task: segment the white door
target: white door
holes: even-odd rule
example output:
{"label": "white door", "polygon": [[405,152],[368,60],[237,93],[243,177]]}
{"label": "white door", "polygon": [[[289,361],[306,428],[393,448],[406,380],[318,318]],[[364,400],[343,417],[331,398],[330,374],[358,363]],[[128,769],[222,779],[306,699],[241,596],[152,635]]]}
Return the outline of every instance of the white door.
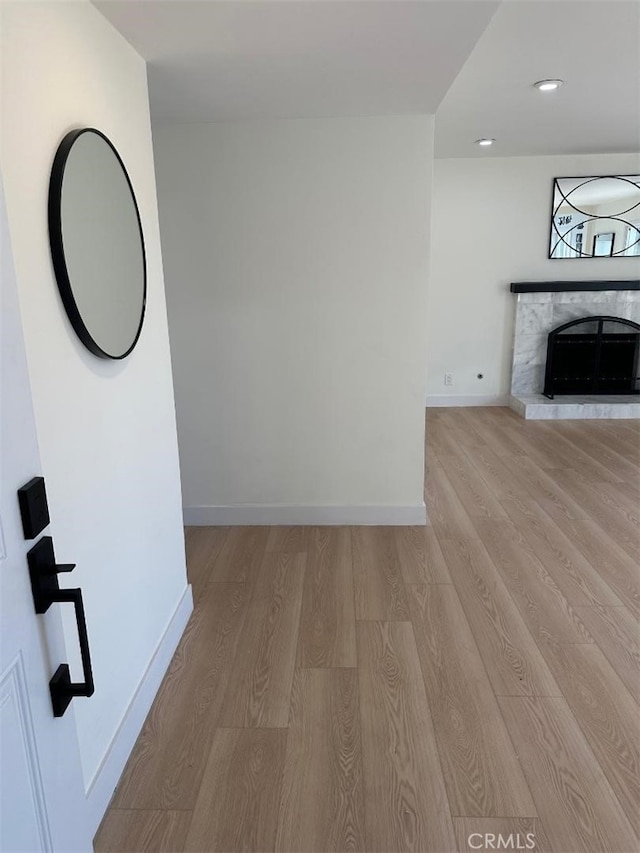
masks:
{"label": "white door", "polygon": [[[17,489],[41,472],[3,192],[0,184],[0,849],[1,853],[36,853],[47,850],[56,853],[88,853],[92,848],[74,715],[73,702],[63,717],[54,718],[48,681],[65,657],[59,605],[52,605],[45,615],[36,616],[25,555],[38,539],[25,542],[17,498]],[[55,530],[44,531],[55,538]]]}

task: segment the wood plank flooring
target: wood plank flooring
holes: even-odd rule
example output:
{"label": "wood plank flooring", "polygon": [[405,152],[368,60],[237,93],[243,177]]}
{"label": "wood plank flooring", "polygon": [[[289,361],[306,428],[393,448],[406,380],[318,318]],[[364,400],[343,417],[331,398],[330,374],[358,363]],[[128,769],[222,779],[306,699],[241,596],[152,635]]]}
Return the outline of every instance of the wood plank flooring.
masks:
{"label": "wood plank flooring", "polygon": [[471,850],[532,849],[541,853],[636,853],[640,848],[640,574],[640,424],[632,421],[526,422],[506,409],[435,409],[428,412],[425,499],[431,523],[427,528],[188,528],[185,547],[196,608],[94,842],[97,853],[207,851],[466,853]]}

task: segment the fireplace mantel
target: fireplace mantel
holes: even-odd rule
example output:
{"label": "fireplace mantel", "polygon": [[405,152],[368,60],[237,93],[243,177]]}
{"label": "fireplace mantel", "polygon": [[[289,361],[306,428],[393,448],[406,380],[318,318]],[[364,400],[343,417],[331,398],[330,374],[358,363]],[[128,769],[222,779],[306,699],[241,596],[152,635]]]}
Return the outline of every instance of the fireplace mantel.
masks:
{"label": "fireplace mantel", "polygon": [[510,291],[514,293],[550,293],[573,292],[616,291],[640,291],[640,279],[633,280],[609,280],[587,281],[557,281],[511,282]]}

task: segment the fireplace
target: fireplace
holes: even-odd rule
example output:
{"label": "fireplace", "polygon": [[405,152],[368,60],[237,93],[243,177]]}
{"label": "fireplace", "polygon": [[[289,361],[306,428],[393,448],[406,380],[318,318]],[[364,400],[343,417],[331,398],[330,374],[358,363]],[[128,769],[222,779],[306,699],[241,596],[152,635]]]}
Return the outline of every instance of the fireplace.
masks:
{"label": "fireplace", "polygon": [[534,282],[515,282],[510,285],[516,301],[510,404],[514,410],[527,419],[640,418],[640,339],[640,279],[626,281]]}
{"label": "fireplace", "polygon": [[556,394],[565,395],[623,395],[640,394],[640,324],[625,318],[600,315],[579,318],[563,324],[552,330],[548,335],[546,364],[543,395],[553,400]]}

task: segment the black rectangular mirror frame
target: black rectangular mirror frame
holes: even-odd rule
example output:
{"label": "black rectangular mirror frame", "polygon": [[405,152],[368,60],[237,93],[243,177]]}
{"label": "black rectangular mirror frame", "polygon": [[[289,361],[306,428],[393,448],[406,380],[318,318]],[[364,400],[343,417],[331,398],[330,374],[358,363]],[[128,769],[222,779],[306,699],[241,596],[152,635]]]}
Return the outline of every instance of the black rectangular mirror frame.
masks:
{"label": "black rectangular mirror frame", "polygon": [[[586,253],[582,253],[575,255],[565,256],[553,254],[559,242],[568,232],[560,233],[557,229],[555,220],[560,204],[555,201],[557,192],[564,197],[559,181],[581,181],[580,185],[572,191],[593,182],[603,180],[609,181],[618,180],[626,185],[630,184],[637,188],[638,194],[638,200],[632,199],[632,203],[622,200],[620,212],[599,216],[595,214],[587,221],[602,219],[610,225],[605,230],[609,233],[612,220],[619,221],[638,230],[637,241],[640,245],[640,227],[638,223],[640,219],[640,174],[619,175],[562,176],[553,178],[551,190],[551,211],[549,222],[547,257],[552,260],[576,260],[630,257],[639,260],[640,255],[630,255],[624,254],[631,246],[624,245],[620,248],[620,240],[615,238],[612,242],[611,254],[598,256],[592,253],[595,249],[595,233],[592,237],[592,245],[588,246],[586,240],[583,245]],[[554,244],[553,240],[555,235],[558,239]],[[576,252],[576,247],[571,248]]]}

